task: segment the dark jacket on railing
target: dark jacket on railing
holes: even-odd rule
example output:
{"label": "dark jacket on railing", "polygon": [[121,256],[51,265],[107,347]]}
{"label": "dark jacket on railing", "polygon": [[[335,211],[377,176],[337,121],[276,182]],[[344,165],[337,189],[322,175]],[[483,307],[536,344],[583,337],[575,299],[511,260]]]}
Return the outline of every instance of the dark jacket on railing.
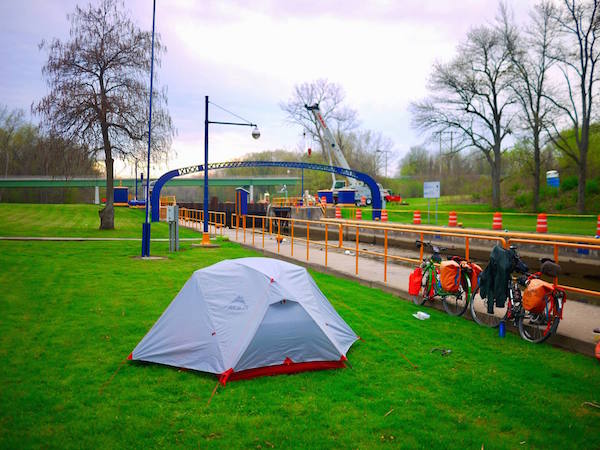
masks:
{"label": "dark jacket on railing", "polygon": [[506,250],[500,246],[495,246],[491,253],[489,263],[480,276],[480,296],[493,301],[488,301],[488,313],[492,315],[494,304],[500,308],[504,307],[508,294],[508,284],[511,274],[515,268],[516,256],[512,250]]}

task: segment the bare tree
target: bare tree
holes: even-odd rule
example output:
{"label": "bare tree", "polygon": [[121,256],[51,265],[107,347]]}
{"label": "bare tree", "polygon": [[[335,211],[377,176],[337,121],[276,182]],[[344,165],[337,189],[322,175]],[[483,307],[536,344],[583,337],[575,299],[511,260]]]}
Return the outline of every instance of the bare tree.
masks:
{"label": "bare tree", "polygon": [[8,176],[10,172],[9,168],[13,151],[12,141],[15,133],[23,124],[23,118],[24,114],[22,110],[9,110],[7,106],[0,106],[0,155],[4,153],[4,176]]}
{"label": "bare tree", "polygon": [[[600,1],[596,0],[563,0],[562,6],[554,11],[553,17],[558,27],[560,34],[558,44],[550,56],[556,61],[563,81],[565,94],[563,98],[547,97],[561,112],[565,120],[561,122],[552,122],[551,139],[558,149],[574,161],[578,169],[578,195],[577,206],[580,213],[585,212],[585,194],[590,131],[594,102],[597,96],[595,84],[598,76],[597,69],[600,53],[598,39],[600,35]],[[565,130],[559,127],[564,126],[572,128],[575,142],[570,141]]]}
{"label": "bare tree", "polygon": [[358,130],[350,132],[336,132],[336,139],[350,166],[375,177],[384,172],[385,153],[391,153],[394,146],[393,141],[379,132],[371,130]]}
{"label": "bare tree", "polygon": [[534,179],[533,210],[537,211],[539,206],[541,151],[543,144],[543,134],[551,125],[556,115],[556,109],[548,99],[554,95],[549,84],[549,72],[554,62],[550,56],[556,37],[556,29],[552,17],[556,9],[550,2],[542,2],[534,7],[530,15],[530,21],[522,32],[514,24],[505,4],[500,3],[500,14],[499,27],[504,36],[505,44],[509,49],[516,77],[511,87],[520,107],[519,121],[533,152],[533,175]]}
{"label": "bare tree", "polygon": [[[124,157],[141,149],[140,143],[148,138],[148,121],[149,74],[151,61],[151,33],[140,29],[130,19],[121,2],[114,0],[101,0],[97,6],[91,4],[84,8],[76,7],[75,12],[68,16],[71,26],[69,39],[64,41],[57,39],[43,43],[39,46],[48,51],[48,60],[42,71],[51,92],[32,109],[43,117],[43,123],[52,133],[72,139],[87,146],[95,157],[102,153],[106,169],[106,207],[99,211],[101,229],[114,229],[113,188],[113,167],[114,157]],[[153,155],[158,158],[167,153],[174,133],[169,113],[166,108],[166,92],[155,90],[153,94]],[[158,37],[155,41],[155,63],[160,66],[160,55],[165,50]]]}
{"label": "bare tree", "polygon": [[345,95],[342,87],[325,79],[319,79],[312,82],[303,83],[295,86],[293,95],[287,102],[279,104],[281,108],[287,115],[287,120],[293,124],[301,126],[309,138],[319,143],[324,154],[329,155],[325,150],[326,143],[321,129],[312,113],[306,110],[305,105],[319,104],[322,115],[333,133],[337,135],[351,131],[357,127],[357,112],[343,105]]}
{"label": "bare tree", "polygon": [[475,148],[482,152],[491,168],[492,182],[492,207],[499,209],[501,205],[500,186],[502,170],[501,163],[504,139],[511,131],[511,124],[513,117],[507,109],[515,102],[514,94],[510,86],[514,79],[510,54],[505,44],[502,33],[494,27],[480,26],[469,31],[466,41],[459,46],[457,56],[450,63],[436,63],[428,87],[434,94],[423,101],[412,104],[413,126],[421,130],[431,132],[434,138],[448,130],[458,131],[453,147],[455,151],[467,148]]}

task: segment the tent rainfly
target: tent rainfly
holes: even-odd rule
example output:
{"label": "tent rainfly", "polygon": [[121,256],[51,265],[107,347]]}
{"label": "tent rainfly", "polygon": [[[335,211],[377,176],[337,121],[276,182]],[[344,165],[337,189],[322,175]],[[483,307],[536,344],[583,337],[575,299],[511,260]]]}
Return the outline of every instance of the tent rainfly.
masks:
{"label": "tent rainfly", "polygon": [[223,385],[229,380],[250,379],[258,376],[345,367],[346,353],[358,337],[339,315],[320,290],[305,268],[275,259],[265,258],[242,258],[223,261],[195,272],[151,329],[130,354],[128,359],[146,361],[216,374]]}

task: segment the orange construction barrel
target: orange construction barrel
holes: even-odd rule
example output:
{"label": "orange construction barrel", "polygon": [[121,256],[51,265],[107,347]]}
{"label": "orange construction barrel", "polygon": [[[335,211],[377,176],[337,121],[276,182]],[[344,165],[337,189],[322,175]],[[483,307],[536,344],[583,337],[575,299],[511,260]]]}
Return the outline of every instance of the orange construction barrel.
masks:
{"label": "orange construction barrel", "polygon": [[598,215],[597,224],[596,237],[599,237],[600,235],[600,215]]}
{"label": "orange construction barrel", "polygon": [[356,209],[356,220],[362,220],[362,211],[360,209]]}
{"label": "orange construction barrel", "polygon": [[415,210],[413,214],[413,224],[421,224],[421,214],[419,210]]}
{"label": "orange construction barrel", "polygon": [[454,211],[450,211],[449,213],[448,226],[451,227],[456,227],[457,225],[457,213]]}
{"label": "orange construction barrel", "polygon": [[341,219],[342,217],[341,213],[341,209],[338,207],[336,207],[335,212],[335,218],[337,219]]}
{"label": "orange construction barrel", "polygon": [[492,229],[497,230],[502,230],[502,213],[498,212],[495,212],[493,216],[493,224]]}
{"label": "orange construction barrel", "polygon": [[536,231],[538,233],[547,233],[548,231],[547,222],[547,218],[546,214],[542,213],[541,212],[538,216],[537,220]]}
{"label": "orange construction barrel", "polygon": [[385,209],[381,211],[381,221],[386,222],[388,221],[388,216],[387,209],[386,211]]}

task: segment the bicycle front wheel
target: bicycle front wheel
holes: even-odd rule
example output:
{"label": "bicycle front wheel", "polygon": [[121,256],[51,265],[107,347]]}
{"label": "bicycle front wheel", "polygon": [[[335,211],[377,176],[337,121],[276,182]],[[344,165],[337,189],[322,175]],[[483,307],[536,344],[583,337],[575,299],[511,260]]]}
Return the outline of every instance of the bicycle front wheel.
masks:
{"label": "bicycle front wheel", "polygon": [[548,339],[551,335],[555,334],[560,321],[560,318],[551,307],[552,298],[547,297],[544,311],[537,313],[526,311],[518,318],[518,327],[520,336],[525,340],[534,343],[541,343]]}
{"label": "bicycle front wheel", "polygon": [[443,307],[448,314],[454,316],[461,316],[466,310],[468,306],[467,293],[461,290],[459,292],[450,294],[443,294],[442,299]]}
{"label": "bicycle front wheel", "polygon": [[497,328],[502,320],[506,319],[509,301],[506,301],[504,307],[499,307],[492,304],[491,307],[491,313],[489,312],[488,307],[489,302],[493,302],[493,300],[487,299],[483,299],[478,295],[479,289],[474,293],[470,302],[470,310],[473,320],[480,325],[493,328]]}

